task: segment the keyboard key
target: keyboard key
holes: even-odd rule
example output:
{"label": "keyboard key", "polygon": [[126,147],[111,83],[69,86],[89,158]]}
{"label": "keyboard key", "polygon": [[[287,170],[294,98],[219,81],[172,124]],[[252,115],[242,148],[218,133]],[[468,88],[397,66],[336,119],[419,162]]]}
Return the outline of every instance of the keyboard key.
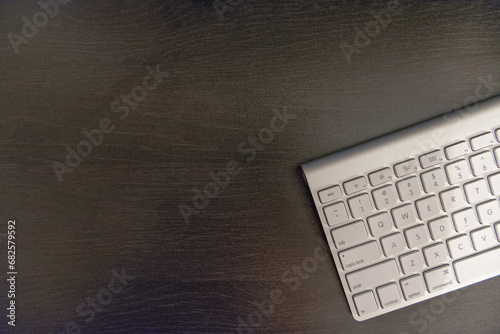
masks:
{"label": "keyboard key", "polygon": [[381,238],[380,242],[381,242],[384,253],[386,256],[390,256],[397,253],[403,252],[405,249],[405,244],[403,239],[400,233],[396,233],[391,235]]}
{"label": "keyboard key", "polygon": [[463,283],[474,283],[490,277],[495,276],[500,274],[500,247],[473,255],[467,258],[453,262],[458,282]]}
{"label": "keyboard key", "polygon": [[496,135],[497,141],[500,142],[500,129],[498,129],[495,131]]}
{"label": "keyboard key", "polygon": [[400,282],[401,286],[404,296],[404,298],[408,301],[424,296],[425,293],[421,277],[418,275],[416,275],[411,277],[403,279]]}
{"label": "keyboard key", "polygon": [[489,224],[495,221],[496,221],[500,220],[500,209],[499,204],[497,200],[492,200],[492,201],[477,205],[476,208],[480,222],[483,224]]}
{"label": "keyboard key", "polygon": [[346,278],[350,289],[353,292],[361,291],[377,286],[385,284],[399,277],[399,271],[395,260],[392,259],[387,261],[371,266],[367,268],[361,269],[352,273],[346,274]]}
{"label": "keyboard key", "polygon": [[369,197],[367,193],[348,199],[348,204],[353,218],[360,217],[364,216],[371,213],[373,210],[373,208]]}
{"label": "keyboard key", "polygon": [[345,206],[346,205],[342,202],[338,202],[324,208],[324,213],[326,217],[329,226],[334,226],[344,222],[348,221],[348,215]]}
{"label": "keyboard key", "polygon": [[405,275],[408,275],[409,273],[416,272],[424,268],[424,266],[422,258],[421,253],[417,251],[416,251],[406,254],[400,256],[400,259],[401,267]]}
{"label": "keyboard key", "polygon": [[499,166],[500,168],[500,147],[498,147],[494,149],[494,154],[496,158],[497,166]]}
{"label": "keyboard key", "polygon": [[342,263],[344,270],[353,270],[358,268],[363,267],[380,259],[381,257],[379,249],[375,241],[371,241],[362,245],[354,247],[344,251],[339,252],[339,257]]}
{"label": "keyboard key", "polygon": [[332,230],[331,232],[334,242],[335,246],[338,248],[344,248],[351,245],[358,243],[366,239],[368,235],[367,234],[363,221],[356,221],[356,222],[348,224],[338,228]]}
{"label": "keyboard key", "polygon": [[380,210],[394,205],[397,203],[397,199],[395,191],[393,185],[389,185],[372,191],[372,195],[375,203],[376,208]]}
{"label": "keyboard key", "polygon": [[496,223],[495,226],[496,231],[497,235],[497,239],[500,243],[500,223]]}
{"label": "keyboard key", "polygon": [[425,169],[440,163],[443,161],[443,156],[441,152],[442,151],[437,150],[420,156],[419,159],[421,167]]}
{"label": "keyboard key", "polygon": [[393,283],[377,288],[377,292],[382,308],[388,308],[396,305],[401,303],[401,299],[399,291],[396,283]]}
{"label": "keyboard key", "polygon": [[463,195],[462,189],[457,187],[440,193],[440,197],[442,206],[444,211],[447,212],[464,207],[466,203],[466,202]]}
{"label": "keyboard key", "polygon": [[408,248],[415,248],[428,242],[428,238],[425,226],[423,225],[419,225],[405,230],[404,232],[408,246]]}
{"label": "keyboard key", "polygon": [[341,197],[342,196],[342,192],[341,191],[340,186],[336,185],[320,191],[319,190],[318,195],[321,202],[322,203],[326,203],[332,201]]}
{"label": "keyboard key", "polygon": [[497,168],[492,153],[488,152],[484,152],[471,157],[469,159],[474,176],[479,176],[496,170]]}
{"label": "keyboard key", "polygon": [[407,179],[400,181],[396,184],[401,201],[407,201],[419,197],[421,193],[420,186],[417,177],[412,177]]}
{"label": "keyboard key", "polygon": [[470,139],[470,142],[472,150],[476,151],[489,146],[493,145],[495,142],[495,140],[492,133],[488,132]]}
{"label": "keyboard key", "polygon": [[388,232],[392,229],[392,225],[389,218],[388,213],[384,212],[381,213],[367,218],[368,225],[371,233],[374,237],[378,237]]}
{"label": "keyboard key", "polygon": [[446,261],[447,259],[446,249],[442,243],[439,243],[434,245],[424,248],[423,249],[424,256],[427,264],[430,267],[438,265]]}
{"label": "keyboard key", "polygon": [[471,237],[474,247],[477,251],[480,251],[488,248],[497,244],[497,241],[494,235],[493,231],[491,227],[486,227],[471,232]]}
{"label": "keyboard key", "polygon": [[478,179],[478,180],[468,183],[464,185],[464,189],[467,199],[470,204],[475,203],[486,200],[490,197],[490,192],[486,183],[485,179]]}
{"label": "keyboard key", "polygon": [[440,214],[440,211],[438,202],[436,198],[436,196],[430,196],[426,198],[421,200],[416,201],[415,204],[417,209],[418,215],[421,220],[426,220],[430,218],[434,217]]}
{"label": "keyboard key", "polygon": [[488,177],[489,185],[490,183],[490,188],[492,192],[493,195],[499,196],[500,194],[500,173],[498,173]]}
{"label": "keyboard key", "polygon": [[466,235],[462,235],[455,238],[448,240],[447,242],[450,255],[453,259],[461,257],[468,255],[474,251],[470,243],[470,238]]}
{"label": "keyboard key", "polygon": [[394,165],[394,170],[397,177],[400,177],[416,172],[418,168],[417,163],[415,159],[411,159]]}
{"label": "keyboard key", "polygon": [[451,160],[464,155],[468,154],[470,151],[468,144],[464,141],[448,146],[445,148],[445,152],[447,159]]}
{"label": "keyboard key", "polygon": [[469,208],[452,214],[452,218],[455,225],[456,230],[459,232],[464,232],[479,225],[479,221],[477,219],[473,209]]}
{"label": "keyboard key", "polygon": [[367,188],[367,185],[365,177],[360,177],[344,182],[344,189],[346,194],[349,195],[363,190]]}
{"label": "keyboard key", "polygon": [[393,219],[394,222],[397,228],[399,228],[412,224],[416,222],[416,220],[413,208],[411,204],[407,204],[402,206],[401,206],[392,210],[391,211]]}
{"label": "keyboard key", "polygon": [[353,296],[353,300],[356,306],[357,311],[359,316],[362,316],[370,314],[378,310],[378,307],[372,291],[366,291],[366,292]]}
{"label": "keyboard key", "polygon": [[454,280],[453,276],[452,271],[449,265],[446,265],[426,272],[425,271],[424,275],[428,291],[431,293],[439,291],[447,288],[451,288],[454,284]]}
{"label": "keyboard key", "polygon": [[456,162],[446,165],[445,168],[449,184],[453,184],[470,179],[472,176],[469,170],[468,163],[464,160],[460,160]]}
{"label": "keyboard key", "polygon": [[433,240],[437,240],[448,236],[453,234],[455,231],[452,224],[450,218],[447,216],[446,216],[433,220],[428,223],[429,229]]}
{"label": "keyboard key", "polygon": [[443,173],[441,169],[435,169],[428,172],[426,172],[421,174],[421,178],[425,193],[432,193],[440,190],[444,188],[445,186],[445,181]]}
{"label": "keyboard key", "polygon": [[370,183],[372,186],[376,186],[389,181],[392,180],[393,176],[392,172],[390,168],[385,168],[369,174],[368,176]]}

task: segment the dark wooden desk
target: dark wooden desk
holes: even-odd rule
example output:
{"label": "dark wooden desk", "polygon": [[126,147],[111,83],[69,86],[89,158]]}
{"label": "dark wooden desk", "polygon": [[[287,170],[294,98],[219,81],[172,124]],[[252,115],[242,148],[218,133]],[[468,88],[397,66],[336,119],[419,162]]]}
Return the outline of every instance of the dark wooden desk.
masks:
{"label": "dark wooden desk", "polygon": [[[0,159],[1,331],[7,333],[482,333],[500,333],[500,282],[498,278],[363,323],[356,322],[351,316],[332,261],[322,250],[326,243],[299,168],[301,163],[432,117],[477,99],[476,87],[490,81],[480,92],[480,98],[500,93],[500,8],[497,3],[397,3],[358,1],[261,2],[211,1],[125,1],[121,5],[96,1],[74,1],[51,6],[44,0],[47,15],[35,1],[3,2],[0,6],[1,55],[0,66]],[[15,298],[8,298],[7,221],[16,219]],[[9,300],[15,300],[15,327],[7,325]]]}

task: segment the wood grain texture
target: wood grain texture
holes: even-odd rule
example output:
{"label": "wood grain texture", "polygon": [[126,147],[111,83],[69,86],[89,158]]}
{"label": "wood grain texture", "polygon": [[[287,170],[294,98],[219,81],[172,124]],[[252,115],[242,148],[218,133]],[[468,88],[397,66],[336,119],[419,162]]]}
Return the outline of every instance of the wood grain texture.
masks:
{"label": "wood grain texture", "polygon": [[[498,278],[461,290],[452,303],[429,301],[360,324],[352,319],[332,259],[321,260],[309,276],[292,285],[284,280],[293,267],[314,256],[316,248],[326,244],[299,167],[301,163],[452,110],[474,95],[480,77],[493,79],[493,94],[500,93],[500,8],[496,2],[466,3],[400,2],[389,24],[348,62],[339,45],[343,42],[353,44],[356,30],[373,20],[370,11],[380,11],[388,6],[384,1],[268,1],[236,2],[220,19],[211,1],[124,1],[120,4],[99,1],[73,2],[60,6],[59,12],[15,53],[7,36],[10,31],[21,35],[23,15],[29,18],[40,9],[34,1],[0,3],[0,133],[0,233],[5,233],[8,219],[17,219],[18,268],[17,319],[15,328],[8,327],[2,312],[0,330],[6,333],[61,333],[68,322],[74,321],[82,333],[238,333],[238,318],[258,325],[239,328],[239,333],[500,333]],[[64,163],[67,144],[74,149],[85,137],[81,130],[97,128],[104,117],[110,119],[115,126],[80,164],[59,181],[52,168],[53,161]],[[241,169],[208,205],[186,223],[179,210],[180,203],[192,205],[193,189],[201,189],[212,180],[210,173],[222,171],[234,159]],[[121,120],[110,104],[142,83],[148,67],[158,66],[170,74]],[[89,321],[75,311],[79,305],[108,286],[113,270],[123,270],[136,277]],[[269,125],[278,110],[297,116],[250,160],[238,148]],[[273,313],[258,319],[256,304],[269,300],[273,290],[282,291],[282,302],[274,305]],[[6,287],[0,284],[3,313],[7,304]],[[5,250],[1,250],[0,262],[5,269]],[[5,283],[5,270],[0,268],[0,277]],[[425,316],[431,308],[440,314]]]}

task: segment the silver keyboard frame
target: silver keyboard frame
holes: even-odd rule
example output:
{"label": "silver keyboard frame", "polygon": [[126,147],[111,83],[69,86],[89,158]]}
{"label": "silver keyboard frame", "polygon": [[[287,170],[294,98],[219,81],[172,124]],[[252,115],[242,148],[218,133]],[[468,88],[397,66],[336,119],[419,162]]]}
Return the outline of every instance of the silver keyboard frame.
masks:
{"label": "silver keyboard frame", "polygon": [[[368,183],[368,174],[386,167],[393,169],[394,164],[413,158],[417,159],[419,167],[416,173],[405,175],[401,179],[433,169],[422,169],[418,161],[419,156],[437,149],[443,150],[448,145],[465,140],[488,131],[493,131],[500,126],[500,95],[470,107],[458,110],[390,134],[307,163],[302,165],[303,175],[309,187],[332,255],[353,317],[360,322],[456,290],[476,283],[462,284],[457,283],[452,287],[431,294],[425,290],[425,296],[417,300],[407,301],[403,297],[400,305],[394,309],[384,309],[380,307],[377,312],[364,316],[359,316],[352,297],[357,294],[350,291],[343,268],[338,255],[339,250],[335,247],[330,231],[335,227],[328,226],[323,208],[341,200],[346,204],[348,198],[359,195],[362,191],[347,196],[344,191],[343,182],[362,176],[366,177]],[[323,204],[319,201],[318,192],[334,185],[341,186],[343,196],[339,199]],[[460,159],[457,158],[432,167],[441,166]],[[340,226],[356,220],[349,214],[349,221],[338,225]],[[369,234],[366,241],[379,239]],[[449,259],[444,264],[452,265],[453,260]],[[395,282],[399,285],[399,279],[408,275],[401,275]],[[396,261],[401,274],[400,262]],[[368,185],[369,189],[379,188]],[[400,178],[394,177],[392,183]],[[442,215],[448,214],[441,211]],[[398,230],[393,227],[393,232]]]}

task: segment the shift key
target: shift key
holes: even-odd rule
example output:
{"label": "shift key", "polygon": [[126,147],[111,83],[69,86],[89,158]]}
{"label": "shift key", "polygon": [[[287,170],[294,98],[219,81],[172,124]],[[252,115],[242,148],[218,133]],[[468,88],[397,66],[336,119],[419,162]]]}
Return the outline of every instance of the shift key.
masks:
{"label": "shift key", "polygon": [[395,260],[393,259],[387,261],[347,274],[346,277],[350,290],[353,292],[363,291],[386,283],[397,279],[399,275],[399,271],[396,264]]}

